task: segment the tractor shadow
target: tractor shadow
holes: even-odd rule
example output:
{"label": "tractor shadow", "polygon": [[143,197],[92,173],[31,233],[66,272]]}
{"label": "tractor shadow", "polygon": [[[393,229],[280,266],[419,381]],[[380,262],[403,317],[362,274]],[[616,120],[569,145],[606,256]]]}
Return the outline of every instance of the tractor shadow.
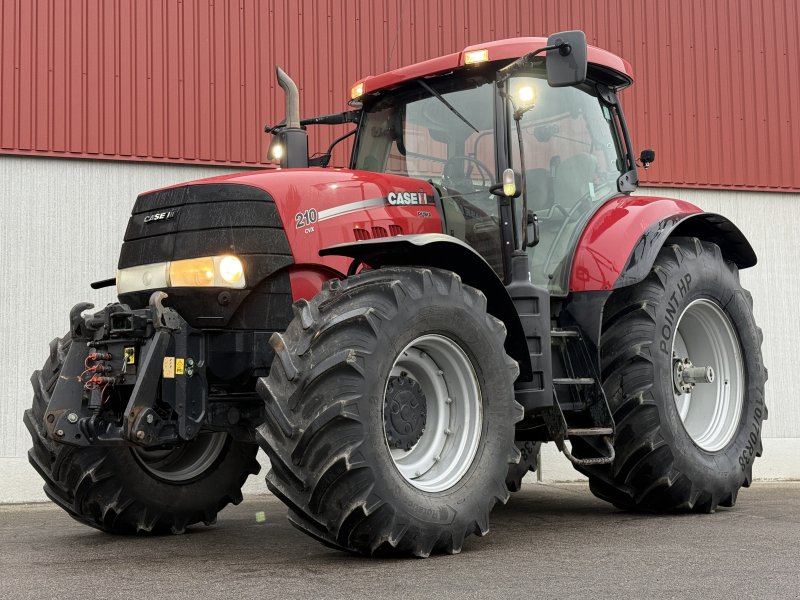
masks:
{"label": "tractor shadow", "polygon": [[[63,553],[64,560],[78,551],[83,555],[102,554],[107,564],[118,560],[122,565],[133,556],[146,563],[178,560],[194,562],[212,561],[235,573],[258,573],[268,566],[303,564],[303,571],[327,570],[324,565],[363,564],[377,565],[388,560],[395,563],[397,559],[367,558],[327,548],[294,528],[287,521],[285,507],[271,495],[251,497],[238,506],[225,508],[214,526],[192,526],[182,535],[144,536],[112,536],[88,529],[77,524],[65,532],[55,554]],[[624,512],[594,497],[585,484],[549,485],[528,483],[504,505],[495,507],[490,519],[490,533],[483,538],[468,536],[461,554],[479,556],[486,552],[514,552],[533,543],[560,545],[574,543],[586,544],[586,540],[606,538],[611,530],[632,529],[642,536],[655,535],[665,520],[697,519],[700,515],[655,515]],[[433,555],[430,560],[454,558],[446,555]]]}

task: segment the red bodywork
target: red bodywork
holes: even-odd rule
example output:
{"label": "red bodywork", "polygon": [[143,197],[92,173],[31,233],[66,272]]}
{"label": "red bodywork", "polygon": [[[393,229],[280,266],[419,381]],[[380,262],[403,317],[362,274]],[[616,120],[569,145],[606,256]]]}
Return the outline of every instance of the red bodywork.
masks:
{"label": "red bodywork", "polygon": [[647,228],[660,220],[674,216],[701,213],[701,209],[690,203],[679,200],[653,197],[621,196],[609,201],[594,214],[585,228],[577,246],[573,261],[570,279],[570,292],[577,292],[603,290],[610,290],[624,269],[634,247]]}
{"label": "red bodywork", "polygon": [[[465,67],[465,54],[471,51],[484,49],[488,51],[488,61],[515,59],[537,49],[547,45],[547,38],[539,37],[519,37],[469,46],[461,51],[393,70],[379,75],[366,77],[358,82],[364,84],[363,95],[380,90],[393,88],[406,81],[447,72],[460,67]],[[625,60],[605,50],[592,46],[588,46],[588,62],[596,64],[616,72],[630,83],[633,79],[631,65]]]}
{"label": "red bodywork", "polygon": [[[327,279],[344,277],[351,261],[348,257],[333,256],[319,257],[319,249],[337,244],[398,235],[425,233],[442,233],[443,227],[440,215],[434,202],[432,185],[421,180],[396,175],[331,168],[309,168],[305,169],[277,169],[230,175],[201,180],[193,183],[224,183],[250,185],[266,190],[275,200],[295,262],[289,272],[294,300],[312,298]],[[647,228],[665,218],[700,213],[702,209],[685,201],[655,197],[621,196],[606,202],[592,217],[586,226],[575,251],[570,278],[570,293],[612,289],[627,263],[633,249]],[[391,205],[388,200],[390,193],[409,192],[425,204]],[[317,218],[311,223],[305,215],[315,210]]]}
{"label": "red bodywork", "polygon": [[[252,185],[265,190],[275,199],[295,263],[289,273],[294,299],[311,299],[326,280],[345,275],[351,262],[350,258],[334,256],[319,257],[319,250],[337,244],[405,234],[443,233],[441,217],[434,202],[432,185],[424,181],[396,175],[331,168],[309,168],[305,169],[275,169],[210,178],[197,183],[222,183]],[[702,212],[698,207],[683,201],[660,198],[622,196],[609,201],[590,219],[576,248],[570,278],[570,292],[578,292],[611,289],[625,267],[632,251],[644,231],[654,223],[666,218]],[[514,59],[546,44],[546,38],[531,37],[509,39],[470,46],[458,52],[363,79],[363,94],[392,88],[406,81],[465,67],[466,52],[482,49],[488,50],[488,61]],[[632,82],[632,69],[627,61],[605,50],[588,46],[588,61],[616,73],[623,86]],[[389,202],[390,194],[409,191],[415,199],[415,204],[395,205]]]}
{"label": "red bodywork", "polygon": [[[250,185],[266,190],[274,199],[283,224],[295,264],[289,269],[294,300],[311,298],[318,292],[323,282],[334,277],[343,277],[352,259],[335,256],[320,257],[318,251],[322,248],[346,242],[407,234],[442,233],[443,229],[441,218],[434,202],[432,185],[424,181],[396,175],[331,168],[308,168],[304,169],[277,169],[221,176],[192,183],[221,183]],[[419,202],[415,204],[389,204],[390,194],[411,193],[404,201]]]}

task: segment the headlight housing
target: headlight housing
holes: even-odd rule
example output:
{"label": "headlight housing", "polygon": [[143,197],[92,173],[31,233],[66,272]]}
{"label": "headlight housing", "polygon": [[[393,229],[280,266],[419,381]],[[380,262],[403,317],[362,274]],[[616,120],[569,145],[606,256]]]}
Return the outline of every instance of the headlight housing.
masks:
{"label": "headlight housing", "polygon": [[232,255],[221,255],[141,265],[117,270],[116,285],[118,294],[170,287],[223,287],[237,289],[243,289],[246,284],[243,264],[240,258]]}

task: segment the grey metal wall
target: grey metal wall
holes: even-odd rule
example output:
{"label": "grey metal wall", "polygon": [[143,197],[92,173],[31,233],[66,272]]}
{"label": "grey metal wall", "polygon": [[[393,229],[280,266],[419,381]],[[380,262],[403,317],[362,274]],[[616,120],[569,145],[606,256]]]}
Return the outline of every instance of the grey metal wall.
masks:
{"label": "grey metal wall", "polygon": [[[88,288],[91,281],[113,276],[121,239],[133,200],[139,192],[182,181],[224,173],[226,169],[186,166],[0,156],[0,317],[0,463],[0,502],[42,499],[41,482],[24,457],[30,442],[20,417],[31,401],[29,374],[43,363],[49,341],[67,330],[67,312],[77,301],[91,301],[99,306],[114,299],[111,289],[95,291]],[[800,319],[795,299],[800,296],[800,277],[792,266],[800,264],[800,246],[793,242],[800,225],[797,194],[648,189],[642,193],[676,196],[731,217],[752,241],[760,258],[758,267],[741,273],[743,282],[754,294],[756,316],[765,333],[764,357],[770,371],[767,396],[771,415],[764,429],[766,456],[755,464],[757,477],[800,477],[800,407],[795,399],[794,367],[794,341],[800,332]],[[563,457],[546,450],[543,469],[544,479],[575,479],[575,474]],[[249,484],[248,491],[264,491],[260,477]]]}
{"label": "grey metal wall", "polygon": [[5,350],[0,358],[0,474],[0,501],[20,501],[42,498],[40,480],[24,458],[30,443],[29,434],[22,422],[22,413],[31,403],[30,373],[44,362],[49,341],[68,330],[68,310],[78,301],[89,301],[101,306],[113,299],[113,288],[92,291],[88,283],[114,275],[121,241],[133,201],[138,193],[173,183],[231,172],[221,168],[30,157],[0,156],[0,347]]}

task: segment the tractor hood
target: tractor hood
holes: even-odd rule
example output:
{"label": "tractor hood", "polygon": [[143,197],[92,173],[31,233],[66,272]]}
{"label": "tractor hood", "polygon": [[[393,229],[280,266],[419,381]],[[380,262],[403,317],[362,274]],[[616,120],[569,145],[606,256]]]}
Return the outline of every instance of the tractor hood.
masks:
{"label": "tractor hood", "polygon": [[[319,257],[319,249],[346,242],[415,233],[442,232],[442,224],[431,184],[420,180],[396,175],[332,168],[309,168],[305,169],[274,169],[229,175],[190,182],[142,194],[137,199],[128,225],[118,268],[198,257],[232,253],[243,257],[249,287],[271,273],[291,265],[317,265],[343,273],[347,267],[347,260],[341,257]],[[247,273],[258,263],[257,273]]]}

